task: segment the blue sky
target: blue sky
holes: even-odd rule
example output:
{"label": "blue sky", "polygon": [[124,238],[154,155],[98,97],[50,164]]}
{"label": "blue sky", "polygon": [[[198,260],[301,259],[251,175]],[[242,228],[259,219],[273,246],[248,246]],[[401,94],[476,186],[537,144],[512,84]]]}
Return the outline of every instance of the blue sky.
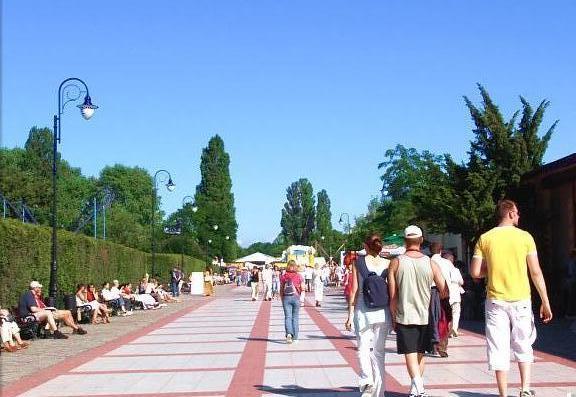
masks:
{"label": "blue sky", "polygon": [[183,196],[192,194],[199,180],[199,161],[202,148],[215,133],[222,136],[231,159],[231,171],[239,227],[238,236],[242,244],[272,240],[280,230],[279,221],[287,185],[303,176],[311,180],[316,192],[324,187],[331,198],[335,227],[340,213],[347,212],[352,217],[364,213],[370,198],[378,195],[381,186],[377,167],[385,151],[398,143],[463,159],[472,136],[470,119],[461,97],[465,94],[478,104],[477,82],[484,84],[507,117],[520,106],[518,95],[523,95],[534,105],[545,98],[552,102],[542,127],[548,127],[555,119],[561,119],[544,160],[551,161],[576,151],[576,109],[573,90],[576,85],[575,25],[576,1],[496,1],[470,2],[456,1],[183,1],[104,1],[85,3],[58,1],[4,1],[2,7],[2,147],[23,146],[31,126],[49,126],[56,109],[57,87],[64,78],[75,76],[87,81],[94,103],[101,107],[88,123],[70,108],[64,116],[60,149],[64,158],[88,175],[97,175],[104,166],[117,163],[144,167],[152,173],[161,168],[170,170],[178,187],[174,193],[162,192],[163,208],[167,213],[179,208]]}

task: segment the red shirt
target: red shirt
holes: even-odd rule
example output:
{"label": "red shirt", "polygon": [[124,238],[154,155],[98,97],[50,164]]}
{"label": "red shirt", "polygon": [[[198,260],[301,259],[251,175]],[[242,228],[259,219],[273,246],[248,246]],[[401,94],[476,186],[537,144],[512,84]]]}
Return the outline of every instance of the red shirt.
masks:
{"label": "red shirt", "polygon": [[40,309],[44,309],[46,306],[41,296],[39,296],[34,293],[33,293],[36,303],[36,307],[38,307]]}
{"label": "red shirt", "polygon": [[345,296],[349,297],[351,296],[351,292],[353,280],[354,276],[351,270],[348,270],[345,275],[343,283],[345,287],[344,288],[344,292]]}
{"label": "red shirt", "polygon": [[296,292],[297,292],[299,296],[301,292],[301,285],[303,282],[302,276],[299,273],[295,272],[287,272],[279,278],[281,279],[280,280],[282,288],[288,279],[290,279],[295,287],[296,288]]}

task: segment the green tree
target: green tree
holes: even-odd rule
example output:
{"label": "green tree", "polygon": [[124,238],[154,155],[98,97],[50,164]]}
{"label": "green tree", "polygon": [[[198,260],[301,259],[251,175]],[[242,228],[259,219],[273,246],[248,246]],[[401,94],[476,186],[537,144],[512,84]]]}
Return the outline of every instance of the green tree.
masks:
{"label": "green tree", "polygon": [[285,239],[288,244],[298,244],[309,245],[310,243],[315,224],[315,203],[312,184],[306,178],[302,178],[288,186],[286,196],[287,200],[282,211],[281,221],[282,233]]}
{"label": "green tree", "polygon": [[[206,248],[209,256],[222,256],[226,259],[233,259],[236,255],[236,239],[238,226],[235,215],[234,198],[232,191],[232,182],[229,170],[230,158],[224,147],[224,142],[220,136],[216,135],[210,139],[207,147],[203,149],[200,163],[201,179],[200,184],[196,187],[195,200],[198,210],[194,215],[194,224],[200,244]],[[214,226],[219,226],[215,231]]]}
{"label": "green tree", "polygon": [[[446,156],[446,169],[451,186],[451,191],[444,195],[444,201],[437,206],[438,214],[444,214],[447,230],[461,233],[471,246],[482,232],[486,230],[494,224],[493,216],[497,201],[503,198],[512,196],[519,186],[523,175],[540,166],[547,147],[558,121],[554,122],[550,128],[540,137],[539,130],[546,110],[550,103],[546,100],[541,101],[535,112],[532,107],[525,98],[519,97],[523,108],[515,112],[507,122],[484,87],[477,84],[482,98],[482,103],[480,107],[475,106],[468,98],[464,97],[465,102],[475,126],[467,163],[457,165],[450,156]],[[520,113],[522,117],[518,120]]]}
{"label": "green tree", "polygon": [[[470,158],[468,165],[468,169],[481,166],[492,171],[496,180],[492,195],[495,200],[502,198],[508,193],[510,189],[518,186],[523,175],[533,169],[540,166],[547,147],[558,121],[554,122],[550,128],[539,138],[539,129],[546,110],[550,104],[547,100],[541,101],[535,112],[526,99],[520,97],[522,109],[515,112],[510,120],[506,121],[500,111],[484,87],[478,83],[478,88],[482,98],[482,104],[480,108],[476,107],[468,97],[463,97],[475,125],[474,138],[471,143]],[[521,120],[517,122],[520,112],[522,115]]]}
{"label": "green tree", "polygon": [[[25,144],[25,149],[28,155],[27,160],[28,166],[33,169],[41,175],[48,177],[51,175],[53,156],[53,131],[47,127],[41,128],[34,126],[29,132],[28,138]],[[60,152],[57,155],[57,160],[60,161]]]}
{"label": "green tree", "polygon": [[[110,217],[107,221],[107,235],[110,240],[146,251],[150,251],[151,223],[154,189],[152,178],[146,169],[138,167],[131,167],[118,164],[112,166],[107,166],[101,171],[98,183],[100,190],[107,186],[115,193],[115,199],[108,213]],[[155,220],[162,219],[162,214],[159,210],[160,198],[156,199]],[[156,236],[161,236],[161,227],[159,222]]]}
{"label": "green tree", "polygon": [[332,218],[331,209],[331,205],[330,201],[327,191],[323,189],[317,193],[316,220],[316,233],[320,236],[328,236],[331,234],[333,227],[332,229],[331,216]]}
{"label": "green tree", "polygon": [[444,196],[440,194],[445,189],[450,187],[445,170],[444,158],[433,154],[428,151],[419,152],[415,149],[397,145],[394,149],[390,149],[385,152],[386,160],[379,164],[378,168],[385,171],[381,177],[383,184],[383,199],[373,205],[373,222],[380,232],[386,235],[401,230],[409,224],[414,223],[422,224],[424,222],[429,230],[440,231],[444,229],[444,224],[443,220],[434,215],[438,202],[444,200]]}

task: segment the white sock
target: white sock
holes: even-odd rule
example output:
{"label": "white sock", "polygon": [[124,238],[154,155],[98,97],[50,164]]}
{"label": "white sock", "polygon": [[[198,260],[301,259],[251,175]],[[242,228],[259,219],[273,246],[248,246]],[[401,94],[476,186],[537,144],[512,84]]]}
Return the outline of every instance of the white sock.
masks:
{"label": "white sock", "polygon": [[412,385],[413,384],[415,388],[417,393],[422,393],[424,390],[423,378],[421,377],[414,377],[412,381]]}
{"label": "white sock", "polygon": [[415,384],[413,379],[412,379],[409,393],[412,394],[417,394],[417,392]]}

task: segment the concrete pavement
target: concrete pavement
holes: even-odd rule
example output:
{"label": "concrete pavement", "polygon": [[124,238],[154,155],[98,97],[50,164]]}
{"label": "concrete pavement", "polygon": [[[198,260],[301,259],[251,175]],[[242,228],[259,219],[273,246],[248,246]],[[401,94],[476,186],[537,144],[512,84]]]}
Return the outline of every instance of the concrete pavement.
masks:
{"label": "concrete pavement", "polygon": [[[191,396],[323,396],[357,396],[357,363],[353,334],[342,331],[346,313],[341,292],[328,293],[322,308],[314,308],[310,302],[301,312],[299,344],[287,345],[284,340],[283,314],[280,302],[251,302],[249,287],[218,286],[216,298],[198,297],[188,301],[181,310],[177,310],[152,323],[75,356],[67,358],[44,370],[29,374],[3,388],[2,396],[51,397],[90,396],[141,396],[152,395],[166,397]],[[487,370],[483,336],[465,331],[459,338],[451,339],[448,359],[428,358],[425,381],[432,395],[460,397],[496,396],[493,374]],[[576,362],[537,351],[537,360],[534,366],[533,384],[538,396],[553,397],[566,397],[568,391],[576,392]],[[409,382],[402,357],[396,354],[394,335],[390,335],[387,345],[386,371],[388,396],[395,397],[407,395]],[[515,368],[509,377],[512,383],[518,383],[518,375]],[[509,395],[518,395],[513,384]],[[18,353],[23,357],[27,352]]]}

